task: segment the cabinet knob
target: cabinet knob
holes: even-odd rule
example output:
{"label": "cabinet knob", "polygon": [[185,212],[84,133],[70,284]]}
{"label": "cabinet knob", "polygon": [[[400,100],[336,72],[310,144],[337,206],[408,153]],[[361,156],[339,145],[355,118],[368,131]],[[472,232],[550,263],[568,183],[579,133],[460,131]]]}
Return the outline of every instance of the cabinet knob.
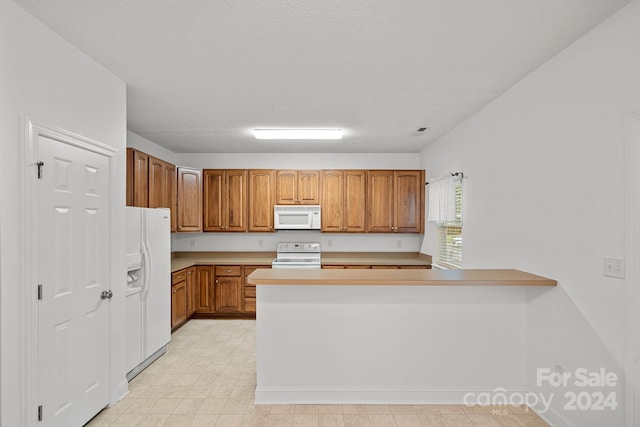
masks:
{"label": "cabinet knob", "polygon": [[215,282],[217,284],[220,282],[216,279]]}

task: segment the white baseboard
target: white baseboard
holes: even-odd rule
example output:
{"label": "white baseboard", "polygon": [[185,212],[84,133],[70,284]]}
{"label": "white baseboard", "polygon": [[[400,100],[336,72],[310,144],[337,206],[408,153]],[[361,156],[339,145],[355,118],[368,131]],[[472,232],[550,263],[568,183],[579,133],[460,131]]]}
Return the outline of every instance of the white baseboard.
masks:
{"label": "white baseboard", "polygon": [[[435,388],[401,389],[382,388],[378,389],[366,388],[359,389],[329,388],[275,388],[257,387],[255,394],[255,404],[262,404],[426,404],[465,404],[464,398],[467,393],[491,393],[496,387],[476,388]],[[522,388],[509,388],[504,391],[508,393],[526,393],[526,388]]]}
{"label": "white baseboard", "polygon": [[544,412],[540,412],[541,408],[539,407],[532,407],[531,409],[549,425],[555,427],[576,427],[578,426],[568,419],[553,407],[551,406],[548,410]]}

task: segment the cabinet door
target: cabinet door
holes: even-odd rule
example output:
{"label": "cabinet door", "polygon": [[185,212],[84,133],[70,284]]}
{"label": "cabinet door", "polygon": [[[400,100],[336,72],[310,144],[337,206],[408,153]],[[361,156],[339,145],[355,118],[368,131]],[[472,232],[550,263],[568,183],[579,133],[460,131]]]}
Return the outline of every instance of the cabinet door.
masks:
{"label": "cabinet door", "polygon": [[289,205],[298,203],[298,178],[297,171],[289,170],[278,170],[276,176],[277,199],[276,204]]}
{"label": "cabinet door", "polygon": [[147,154],[137,150],[132,150],[133,160],[132,172],[133,180],[133,206],[142,207],[148,207],[148,187],[149,183],[148,166],[148,161],[149,157]]}
{"label": "cabinet door", "polygon": [[202,186],[201,182],[202,174],[201,170],[181,167],[178,170],[178,186],[177,190],[178,200],[178,232],[187,232],[202,231]]}
{"label": "cabinet door", "polygon": [[247,282],[247,277],[257,269],[262,268],[270,269],[272,267],[269,265],[261,265],[257,266],[244,266],[244,300],[243,311],[246,313],[256,313],[256,289],[255,285],[249,285]]}
{"label": "cabinet door", "polygon": [[238,276],[222,276],[220,277],[216,277],[215,284],[215,299],[214,304],[216,312],[225,313],[223,312],[235,313],[240,312],[242,307],[242,277]]}
{"label": "cabinet door", "polygon": [[152,208],[169,207],[166,197],[165,184],[165,167],[166,163],[163,161],[154,157],[149,156],[148,165],[149,169],[148,174],[149,185],[148,190],[148,207]]}
{"label": "cabinet door", "polygon": [[394,181],[395,189],[395,232],[408,233],[421,233],[423,229],[424,217],[424,171],[395,171],[395,177]]}
{"label": "cabinet door", "polygon": [[242,232],[247,231],[247,170],[226,170],[225,175],[225,231],[233,231]]}
{"label": "cabinet door", "polygon": [[203,170],[204,197],[203,204],[203,216],[204,220],[203,227],[203,231],[223,231],[225,225],[223,217],[225,216],[225,190],[224,170]]}
{"label": "cabinet door", "polygon": [[184,281],[172,286],[172,309],[171,324],[172,328],[179,324],[183,322],[187,319],[187,296],[186,281]]}
{"label": "cabinet door", "polygon": [[169,163],[165,163],[164,174],[165,185],[164,187],[165,195],[164,199],[166,204],[164,206],[170,208],[171,222],[171,232],[177,232],[177,182],[176,169],[175,165]]}
{"label": "cabinet door", "polygon": [[126,152],[126,206],[134,206],[134,153],[135,149],[127,147]]}
{"label": "cabinet door", "polygon": [[394,171],[368,171],[368,177],[367,194],[368,192],[367,209],[368,214],[367,227],[369,232],[394,232]]}
{"label": "cabinet door", "polygon": [[319,196],[320,180],[320,175],[318,170],[302,170],[298,172],[297,199],[297,203],[301,204],[318,205],[320,200]]}
{"label": "cabinet door", "polygon": [[195,289],[196,297],[196,311],[205,313],[213,311],[213,294],[212,290],[213,284],[213,266],[196,266],[196,291]]}
{"label": "cabinet door", "polygon": [[196,267],[191,267],[187,269],[186,276],[187,307],[187,316],[190,317],[196,311],[198,300],[198,295],[196,283]]}
{"label": "cabinet door", "polygon": [[248,227],[249,231],[256,232],[273,232],[275,193],[275,173],[271,170],[249,170],[249,190],[248,215],[249,213]]}
{"label": "cabinet door", "polygon": [[343,230],[347,232],[366,232],[366,171],[360,170],[348,170],[344,172],[344,209]]}
{"label": "cabinet door", "polygon": [[322,172],[321,211],[321,228],[323,232],[339,232],[344,231],[344,224],[343,226],[345,201],[344,196],[344,172],[339,170],[326,170]]}

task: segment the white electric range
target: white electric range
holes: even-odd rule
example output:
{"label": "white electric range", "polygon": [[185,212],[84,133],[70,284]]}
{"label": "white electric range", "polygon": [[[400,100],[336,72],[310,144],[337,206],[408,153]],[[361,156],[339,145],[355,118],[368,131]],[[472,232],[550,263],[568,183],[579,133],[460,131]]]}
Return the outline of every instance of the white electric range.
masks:
{"label": "white electric range", "polygon": [[299,242],[285,242],[277,244],[277,257],[272,263],[272,268],[321,268],[321,252],[319,243]]}

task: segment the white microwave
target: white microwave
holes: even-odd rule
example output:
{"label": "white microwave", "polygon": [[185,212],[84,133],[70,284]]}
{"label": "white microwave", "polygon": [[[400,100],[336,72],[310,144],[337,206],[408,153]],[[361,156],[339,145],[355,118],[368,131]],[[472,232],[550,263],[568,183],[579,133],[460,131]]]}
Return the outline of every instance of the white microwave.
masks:
{"label": "white microwave", "polygon": [[282,230],[319,230],[321,227],[321,221],[320,217],[321,209],[320,205],[276,205],[274,208],[274,228]]}

